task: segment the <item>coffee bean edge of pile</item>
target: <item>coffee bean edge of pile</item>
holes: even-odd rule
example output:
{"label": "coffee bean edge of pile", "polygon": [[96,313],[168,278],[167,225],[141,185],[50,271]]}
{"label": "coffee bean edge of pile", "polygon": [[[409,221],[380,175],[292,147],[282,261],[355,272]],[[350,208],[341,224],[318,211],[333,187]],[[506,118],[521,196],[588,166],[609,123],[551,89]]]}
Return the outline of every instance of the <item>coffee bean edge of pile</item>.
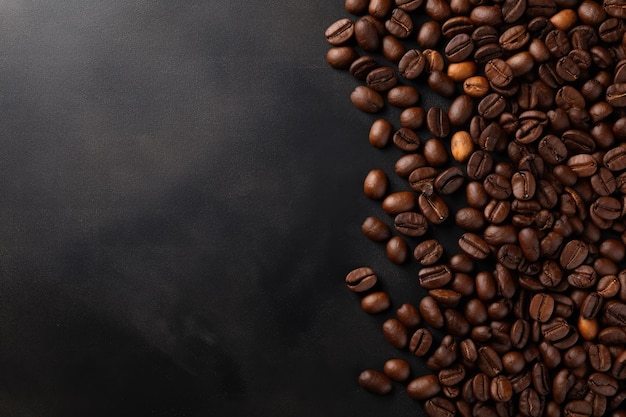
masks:
{"label": "coffee bean edge of pile", "polygon": [[[367,140],[376,148],[395,146],[403,152],[394,167],[395,175],[406,180],[412,191],[389,192],[389,178],[383,170],[373,169],[364,180],[364,195],[379,201],[388,218],[367,217],[361,227],[366,238],[384,243],[388,259],[397,265],[413,260],[420,265],[417,280],[428,293],[416,305],[404,304],[381,326],[385,337],[395,347],[423,358],[431,374],[412,378],[409,362],[395,357],[385,363],[382,372],[371,368],[360,373],[358,383],[373,394],[388,395],[395,381],[403,384],[408,396],[421,402],[428,417],[626,416],[626,270],[623,266],[626,253],[626,10],[625,0],[502,0],[344,0],[348,16],[331,23],[324,35],[331,46],[325,59],[332,68],[347,70],[359,83],[349,97],[354,107],[372,115],[390,107],[400,111],[399,120],[374,119]],[[361,306],[366,313],[377,314],[391,309],[390,295],[378,288],[378,277],[372,268],[365,266],[350,271],[345,278],[348,289],[361,295]],[[445,247],[435,239],[419,239],[432,227],[451,221],[463,230],[456,248]],[[451,100],[447,109],[420,103],[423,85],[439,97]],[[467,206],[452,213],[444,198],[465,194]],[[423,131],[432,137],[422,144]]]}

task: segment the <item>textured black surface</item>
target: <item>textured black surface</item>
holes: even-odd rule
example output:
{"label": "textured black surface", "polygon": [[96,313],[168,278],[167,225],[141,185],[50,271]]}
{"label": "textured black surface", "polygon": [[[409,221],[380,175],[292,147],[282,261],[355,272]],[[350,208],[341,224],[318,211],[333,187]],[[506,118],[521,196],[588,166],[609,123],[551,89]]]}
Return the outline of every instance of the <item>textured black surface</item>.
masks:
{"label": "textured black surface", "polygon": [[386,343],[379,328],[385,316],[371,317],[360,310],[358,298],[344,289],[343,276],[354,267],[371,264],[380,274],[396,305],[417,300],[415,267],[396,268],[385,260],[382,246],[364,239],[358,227],[367,214],[381,214],[380,206],[361,195],[362,179],[372,167],[390,172],[400,152],[375,150],[366,141],[372,117],[353,110],[348,97],[357,82],[324,63],[327,46],[322,33],[331,22],[346,15],[342,0],[244,1],[8,0],[0,3],[0,384],[0,415],[5,416],[406,416],[421,415],[418,404],[407,398],[399,384],[392,395],[382,399],[363,392],[355,382],[360,370],[369,367],[380,370],[387,357],[407,357]]}

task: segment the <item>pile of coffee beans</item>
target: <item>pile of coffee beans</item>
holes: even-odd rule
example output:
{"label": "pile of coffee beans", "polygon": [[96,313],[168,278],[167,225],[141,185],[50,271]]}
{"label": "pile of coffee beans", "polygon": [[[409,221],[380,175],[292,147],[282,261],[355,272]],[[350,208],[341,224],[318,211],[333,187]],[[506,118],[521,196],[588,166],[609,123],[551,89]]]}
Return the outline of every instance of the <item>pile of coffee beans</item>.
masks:
{"label": "pile of coffee beans", "polygon": [[[381,325],[385,338],[395,347],[423,359],[431,374],[411,377],[410,364],[404,359],[391,358],[381,370],[364,370],[357,381],[366,390],[383,395],[401,383],[409,397],[420,401],[428,417],[626,416],[626,128],[626,0],[344,0],[348,16],[331,23],[324,34],[331,46],[325,59],[332,68],[348,70],[357,85],[349,98],[356,109],[374,114],[368,140],[375,148],[396,147],[400,156],[392,171],[406,182],[406,190],[392,191],[386,171],[375,168],[364,179],[364,195],[380,202],[385,215],[367,217],[361,227],[366,238],[385,244],[387,259],[398,265],[411,260],[419,264],[418,283],[426,292],[417,304],[404,303]],[[345,279],[348,289],[361,295],[361,308],[370,315],[388,311],[393,306],[389,294],[380,290],[379,278],[372,268],[365,266],[350,271]],[[446,247],[428,232],[451,222],[461,230],[455,247]],[[429,105],[424,97],[436,97],[433,102],[450,104]]]}

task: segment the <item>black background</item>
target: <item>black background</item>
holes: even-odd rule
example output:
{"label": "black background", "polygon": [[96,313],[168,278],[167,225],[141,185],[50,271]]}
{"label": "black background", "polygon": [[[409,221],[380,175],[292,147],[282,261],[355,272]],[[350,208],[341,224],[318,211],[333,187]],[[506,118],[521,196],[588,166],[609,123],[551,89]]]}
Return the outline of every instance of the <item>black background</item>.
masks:
{"label": "black background", "polygon": [[[377,150],[366,142],[373,116],[358,112],[348,101],[356,80],[326,65],[324,31],[332,22],[346,15],[342,0],[293,0],[288,2],[193,0],[8,0],[0,3],[0,374],[0,416],[421,416],[419,404],[407,398],[400,384],[389,397],[379,398],[363,391],[355,381],[364,368],[381,369],[386,358],[408,356],[387,344],[380,329],[389,312],[375,318],[361,311],[357,296],[346,290],[343,279],[350,269],[367,264],[376,269],[395,306],[419,300],[415,266],[395,267],[385,259],[383,247],[362,237],[359,225],[368,214],[383,215],[379,204],[362,196],[362,181],[369,169],[382,168],[391,176],[398,149]],[[420,363],[412,359],[414,376],[424,371]],[[394,190],[402,189],[402,182],[392,179]]]}

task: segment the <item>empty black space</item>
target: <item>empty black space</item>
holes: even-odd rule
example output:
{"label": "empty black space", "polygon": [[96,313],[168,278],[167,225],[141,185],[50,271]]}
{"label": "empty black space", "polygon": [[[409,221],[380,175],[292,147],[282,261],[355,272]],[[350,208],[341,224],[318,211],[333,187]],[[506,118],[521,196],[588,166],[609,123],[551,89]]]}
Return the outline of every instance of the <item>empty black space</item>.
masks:
{"label": "empty black space", "polygon": [[[325,28],[346,15],[342,0],[243,1],[211,0],[7,0],[0,3],[0,415],[8,417],[193,416],[415,416],[423,413],[398,383],[390,396],[380,398],[364,392],[355,381],[362,368],[381,369],[386,358],[409,356],[386,343],[380,325],[392,312],[372,317],[360,310],[359,297],[346,290],[343,280],[350,269],[367,264],[376,269],[395,306],[419,300],[415,267],[394,267],[385,258],[383,247],[362,237],[359,225],[368,214],[383,215],[379,204],[362,196],[362,181],[369,169],[381,168],[391,175],[399,149],[378,150],[368,145],[367,136],[373,117],[354,110],[348,98],[357,81],[325,64]],[[412,360],[415,376],[424,366]]]}

